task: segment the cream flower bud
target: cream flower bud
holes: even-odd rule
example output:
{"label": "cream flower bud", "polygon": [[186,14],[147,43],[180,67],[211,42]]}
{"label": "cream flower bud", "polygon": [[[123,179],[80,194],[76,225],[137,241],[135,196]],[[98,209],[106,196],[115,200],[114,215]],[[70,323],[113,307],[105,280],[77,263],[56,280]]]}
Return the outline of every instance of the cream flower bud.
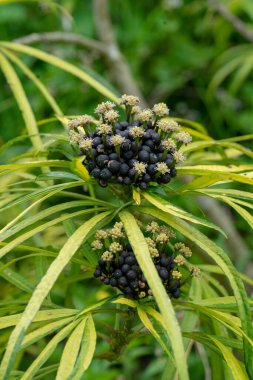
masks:
{"label": "cream flower bud", "polygon": [[140,175],[146,173],[147,164],[140,162],[135,162],[133,168],[135,169],[136,173]]}
{"label": "cream flower bud", "polygon": [[167,163],[162,162],[158,162],[160,163],[157,163],[155,168],[157,172],[162,173],[160,174],[165,174],[170,172],[170,170],[166,164]]}
{"label": "cream flower bud", "polygon": [[156,245],[154,240],[149,237],[145,238],[145,240],[149,247],[155,247]]}
{"label": "cream flower bud", "polygon": [[111,252],[107,251],[105,251],[101,256],[102,260],[107,261],[111,261],[113,258],[113,254]]}
{"label": "cream flower bud", "polygon": [[164,119],[157,121],[157,127],[161,130],[168,133],[170,132],[174,132],[179,130],[180,128],[179,124],[177,122],[169,120]]}
{"label": "cream flower bud", "polygon": [[67,126],[69,129],[76,128],[80,126],[86,126],[93,121],[92,117],[88,115],[83,115],[69,121]]}
{"label": "cream flower bud", "polygon": [[174,151],[176,152],[173,152],[173,157],[176,162],[177,163],[181,163],[185,161],[185,156],[183,155],[184,154],[178,151]]}
{"label": "cream flower bud", "polygon": [[104,113],[104,115],[105,119],[109,122],[111,123],[115,123],[118,119],[119,117],[119,113],[117,111],[113,110],[110,110]]}
{"label": "cream flower bud", "polygon": [[85,150],[91,149],[92,147],[92,139],[90,138],[85,138],[79,142],[80,149],[81,148]]}
{"label": "cream flower bud", "polygon": [[72,144],[79,144],[80,138],[80,134],[74,131],[75,130],[70,130],[68,134],[69,135],[69,139]]}
{"label": "cream flower bud", "polygon": [[95,112],[95,113],[99,114],[103,114],[108,111],[112,110],[115,106],[116,105],[112,102],[108,101],[104,102],[103,102],[96,107]]}
{"label": "cream flower bud", "polygon": [[145,132],[143,128],[141,127],[135,126],[130,129],[130,133],[134,138],[138,138],[143,136]]}
{"label": "cream flower bud", "polygon": [[167,150],[173,149],[172,150],[176,148],[176,145],[173,139],[169,138],[168,139],[162,140],[162,142],[161,143],[163,147]]}
{"label": "cream flower bud", "polygon": [[179,142],[181,142],[186,145],[192,141],[192,137],[191,136],[188,132],[183,131],[181,132],[180,132],[174,135],[174,138]]}
{"label": "cream flower bud", "polygon": [[183,255],[178,255],[174,260],[175,263],[179,266],[180,266],[184,265],[186,260],[185,259]]}
{"label": "cream flower bud", "polygon": [[150,246],[149,249],[150,254],[152,258],[159,257],[159,253],[157,249],[153,247]]}
{"label": "cream flower bud", "polygon": [[107,231],[103,230],[98,230],[95,235],[96,239],[98,240],[102,239],[106,239],[108,236],[108,235]]}
{"label": "cream flower bud", "polygon": [[146,226],[146,231],[149,232],[155,233],[159,231],[159,226],[157,222],[152,221],[151,223]]}
{"label": "cream flower bud", "polygon": [[124,142],[125,138],[120,135],[117,134],[113,136],[110,139],[111,143],[116,146],[116,145],[120,145]]}
{"label": "cream flower bud", "polygon": [[110,125],[103,123],[101,123],[97,128],[97,133],[100,135],[106,135],[112,132],[112,127]]}
{"label": "cream flower bud", "polygon": [[109,248],[110,252],[111,252],[115,253],[122,250],[122,246],[117,242],[112,242],[114,243],[111,243]]}
{"label": "cream flower bud", "polygon": [[159,233],[156,237],[156,242],[162,244],[166,243],[168,240],[168,235],[165,233]]}
{"label": "cream flower bud", "polygon": [[153,110],[156,115],[160,117],[164,117],[169,115],[169,109],[165,103],[158,103],[154,105]]}
{"label": "cream flower bud", "polygon": [[171,274],[173,278],[178,280],[179,279],[183,276],[182,275],[179,271],[175,270],[174,269],[171,273]]}
{"label": "cream flower bud", "polygon": [[201,278],[201,273],[200,269],[196,266],[191,266],[189,269],[192,276],[194,277]]}
{"label": "cream flower bud", "polygon": [[94,251],[95,250],[99,250],[103,248],[103,245],[101,241],[99,240],[94,240],[91,244],[91,245]]}
{"label": "cream flower bud", "polygon": [[140,101],[138,97],[137,96],[129,95],[128,95],[125,94],[121,96],[119,103],[122,105],[132,106],[136,106],[138,105]]}
{"label": "cream flower bud", "polygon": [[146,122],[152,119],[153,113],[151,109],[145,109],[141,111],[138,115],[137,119],[142,122]]}

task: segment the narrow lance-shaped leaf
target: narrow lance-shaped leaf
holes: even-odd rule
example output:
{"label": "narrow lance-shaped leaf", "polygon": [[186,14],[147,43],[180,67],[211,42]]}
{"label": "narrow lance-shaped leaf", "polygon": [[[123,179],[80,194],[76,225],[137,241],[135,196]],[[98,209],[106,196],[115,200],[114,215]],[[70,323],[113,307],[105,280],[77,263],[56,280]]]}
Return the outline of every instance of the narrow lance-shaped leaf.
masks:
{"label": "narrow lance-shaped leaf", "polygon": [[74,368],[77,359],[81,344],[85,326],[87,321],[87,317],[85,317],[77,326],[73,331],[69,337],[65,345],[61,358],[58,371],[56,376],[56,380],[68,380]]}
{"label": "narrow lance-shaped leaf", "polygon": [[35,118],[29,102],[26,95],[22,85],[16,73],[11,65],[4,55],[0,53],[0,65],[3,72],[8,82],[15,97],[21,112],[26,125],[27,130],[30,135],[32,135],[31,140],[33,144],[36,149],[42,149],[42,143],[37,127]]}
{"label": "narrow lance-shaped leaf", "polygon": [[[253,338],[253,329],[251,319],[251,314],[246,292],[243,284],[238,273],[231,262],[227,254],[213,242],[195,228],[184,221],[163,212],[162,211],[149,208],[139,208],[138,210],[155,217],[163,221],[197,244],[201,248],[215,261],[225,274],[227,277],[233,290],[237,303],[240,317],[242,324],[242,328],[245,334],[251,339]],[[253,350],[248,340],[244,336],[244,353],[246,366],[249,376],[253,377],[253,364],[252,360]]]}
{"label": "narrow lance-shaped leaf", "polygon": [[6,351],[1,364],[0,371],[0,376],[1,380],[8,380],[10,372],[21,344],[24,338],[25,333],[46,297],[50,291],[61,272],[71,259],[82,243],[86,239],[90,232],[101,225],[110,214],[110,212],[105,212],[95,216],[91,219],[79,227],[75,232],[67,241],[61,250],[36,288],[21,318],[12,333],[8,342]]}
{"label": "narrow lance-shaped leaf", "polygon": [[1,45],[15,51],[21,52],[26,54],[37,58],[44,61],[65,71],[77,77],[92,87],[100,93],[114,101],[118,104],[118,98],[113,93],[100,83],[88,74],[82,70],[75,66],[59,58],[44,52],[38,49],[30,47],[15,43],[1,42],[0,45]]}
{"label": "narrow lance-shaped leaf", "polygon": [[73,372],[71,375],[70,379],[73,380],[81,380],[83,374],[89,366],[93,357],[95,351],[96,343],[96,332],[92,316],[90,315],[89,315],[86,323],[82,341],[79,355]]}
{"label": "narrow lance-shaped leaf", "polygon": [[193,223],[202,225],[216,230],[220,232],[226,237],[227,237],[225,233],[219,227],[208,221],[201,218],[195,216],[177,207],[160,197],[154,194],[152,194],[144,193],[143,196],[151,203],[156,207],[167,213],[171,214],[185,220],[187,220]]}
{"label": "narrow lance-shaped leaf", "polygon": [[73,321],[62,329],[62,330],[55,335],[41,352],[32,363],[29,367],[24,373],[20,380],[30,380],[34,379],[34,376],[41,367],[48,359],[52,354],[56,348],[59,343],[68,336],[70,332],[71,332],[78,322],[79,321]]}
{"label": "narrow lance-shaped leaf", "polygon": [[142,233],[133,215],[125,211],[121,211],[120,217],[124,225],[125,230],[130,243],[134,251],[137,260],[146,278],[158,305],[164,319],[164,324],[168,337],[170,340],[178,372],[181,380],[185,380],[189,378],[188,375],[187,364],[185,359],[185,355],[182,336],[178,322],[170,299],[167,294],[155,267],[149,252],[148,246]]}

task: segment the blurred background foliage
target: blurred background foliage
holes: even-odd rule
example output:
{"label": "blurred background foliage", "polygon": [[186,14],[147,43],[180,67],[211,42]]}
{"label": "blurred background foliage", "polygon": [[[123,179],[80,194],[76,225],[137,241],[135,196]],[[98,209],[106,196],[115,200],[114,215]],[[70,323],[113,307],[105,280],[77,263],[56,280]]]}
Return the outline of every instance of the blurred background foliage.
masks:
{"label": "blurred background foliage", "polygon": [[[225,0],[221,2],[192,0],[151,0],[147,1],[121,0],[112,0],[110,4],[110,14],[117,43],[131,70],[135,83],[146,102],[151,105],[159,101],[166,102],[170,106],[172,116],[181,117],[199,122],[205,126],[212,137],[219,139],[252,133],[253,128],[253,0]],[[60,7],[48,1],[11,3],[7,1],[0,2],[0,29],[1,39],[8,41],[19,40],[34,33],[59,32],[65,34],[74,33],[95,40],[99,39],[96,26],[92,1],[72,0],[63,0],[57,3]],[[166,363],[161,351],[151,337],[145,336],[129,343],[121,362],[110,365],[101,360],[94,360],[84,379],[159,379]],[[104,98],[87,85],[76,78],[54,67],[32,57],[22,55],[22,59],[44,84],[55,98],[66,116],[92,112],[96,104]],[[112,63],[98,48],[85,48],[81,43],[52,41],[37,41],[32,45],[70,62],[91,74],[119,94],[124,92],[116,77]],[[65,274],[53,292],[54,302],[70,307],[83,307],[83,299],[87,305],[109,294],[94,280],[89,284],[90,288],[89,299],[83,285],[83,281],[78,281],[73,268],[73,284],[68,279],[69,272]],[[2,73],[0,71],[0,144],[25,132],[24,124],[12,93]],[[38,121],[53,117],[53,112],[31,80],[26,79],[18,67],[16,68]],[[203,365],[192,350],[190,360],[190,373],[196,380],[203,379],[203,367],[205,363],[205,355],[197,345]],[[248,225],[238,216],[230,214],[231,219],[242,237],[248,250],[252,251],[253,243],[248,230]],[[18,269],[23,276],[28,277],[31,282],[37,283],[37,275],[28,260],[19,264]],[[12,147],[8,151],[11,157],[23,153],[30,145],[23,142]],[[54,242],[54,228],[43,236],[55,249],[62,244],[66,236],[62,235],[62,241]],[[41,132],[62,130],[59,123],[40,125]],[[22,359],[24,369],[31,361],[31,357],[36,356],[36,351],[30,351]],[[221,245],[226,245],[224,237],[209,232],[209,236]],[[49,362],[52,366],[59,360],[61,349],[59,346]],[[199,204],[187,205],[188,210],[196,215],[201,213]],[[13,290],[10,283],[3,285],[3,296]],[[241,252],[234,252],[233,261],[239,260]],[[107,316],[103,322],[112,323],[112,316]],[[5,163],[8,157],[0,155],[0,162]],[[104,343],[100,343],[97,355],[102,352]],[[244,145],[250,147],[250,142],[246,141]],[[54,379],[53,375],[48,375],[47,379]],[[103,323],[99,317],[96,323]],[[35,243],[40,245],[38,236]],[[185,198],[181,205],[184,209]]]}
{"label": "blurred background foliage", "polygon": [[[252,48],[253,36],[253,4],[251,0],[222,1],[227,10],[243,21],[244,27],[252,33],[252,42],[238,32],[233,24],[224,18],[220,11],[216,1],[168,0],[142,2],[115,0],[111,2],[111,15],[114,29],[119,46],[127,61],[138,86],[149,104],[162,100],[169,104],[173,115],[196,120],[204,124],[214,138],[224,138],[252,132],[253,108],[252,74],[253,62],[253,52]],[[2,6],[0,16],[0,31],[2,40],[12,40],[34,33],[58,31],[65,33],[74,33],[93,39],[97,39],[92,1],[64,0],[59,3],[63,8],[58,8],[47,2],[27,2]],[[65,113],[77,114],[92,110],[97,100],[97,95],[83,83],[59,70],[34,59],[28,59],[30,68],[38,75],[56,98]],[[34,44],[83,68],[89,72],[97,73],[117,88],[117,84],[108,64],[98,51],[72,43],[63,43],[50,41]],[[15,102],[6,83],[2,88],[0,96],[1,126],[3,117],[9,128],[3,128],[3,138],[7,139],[16,134],[16,128],[22,128],[21,123],[16,123],[19,117]],[[51,112],[33,84],[28,81],[25,86],[38,118],[42,119],[50,116]]]}

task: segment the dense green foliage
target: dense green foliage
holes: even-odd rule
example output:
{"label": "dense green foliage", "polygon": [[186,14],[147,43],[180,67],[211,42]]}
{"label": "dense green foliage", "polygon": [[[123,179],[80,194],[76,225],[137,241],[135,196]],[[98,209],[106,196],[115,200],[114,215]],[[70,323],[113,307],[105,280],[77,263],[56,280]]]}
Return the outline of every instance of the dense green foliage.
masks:
{"label": "dense green foliage", "polygon": [[[138,380],[173,379],[177,371],[181,380],[202,378],[253,379],[253,333],[251,315],[253,301],[250,295],[253,283],[250,277],[253,242],[250,238],[253,225],[252,130],[252,43],[237,29],[234,21],[229,22],[214,2],[172,0],[141,2],[118,0],[110,9],[114,32],[137,85],[148,105],[163,100],[171,109],[171,114],[193,138],[193,142],[182,148],[187,160],[178,167],[178,176],[169,184],[161,187],[153,186],[143,193],[130,187],[127,191],[119,185],[102,189],[87,173],[69,143],[66,131],[68,118],[85,113],[92,113],[98,102],[107,98],[116,102],[126,83],[119,81],[113,59],[95,49],[71,42],[49,41],[33,43],[33,47],[15,43],[15,39],[34,33],[61,31],[91,38],[93,42],[97,39],[92,2],[65,0],[59,5],[50,1],[38,2],[0,1],[0,81],[2,90],[0,94],[0,174],[1,178],[0,197],[0,279],[1,379],[67,379],[134,379]],[[154,297],[147,300],[129,300],[92,277],[99,256],[90,248],[95,232],[100,228],[111,227],[115,220],[121,221]],[[191,278],[184,285],[181,298],[169,302],[150,255],[139,224],[151,218],[174,228],[177,238],[191,247],[193,255],[190,261],[201,269],[202,278]],[[232,15],[239,16],[245,30],[252,33],[253,6],[251,0],[222,2]]]}

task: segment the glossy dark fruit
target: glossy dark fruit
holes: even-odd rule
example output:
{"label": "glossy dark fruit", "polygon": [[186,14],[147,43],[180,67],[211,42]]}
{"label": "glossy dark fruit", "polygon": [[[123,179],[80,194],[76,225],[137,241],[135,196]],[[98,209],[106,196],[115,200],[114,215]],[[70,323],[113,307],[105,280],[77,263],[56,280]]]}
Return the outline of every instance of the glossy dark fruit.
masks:
{"label": "glossy dark fruit", "polygon": [[145,150],[141,150],[138,155],[139,160],[143,162],[148,162],[149,160],[149,156],[150,156],[149,152],[148,152]]}
{"label": "glossy dark fruit", "polygon": [[172,294],[173,297],[177,299],[178,298],[180,297],[181,292],[179,288],[175,290]]}
{"label": "glossy dark fruit", "polygon": [[165,280],[169,278],[169,271],[168,273],[167,269],[163,268],[161,268],[158,273],[159,273],[160,277]]}
{"label": "glossy dark fruit", "polygon": [[135,271],[131,270],[127,272],[126,275],[129,280],[135,280],[137,275]]}
{"label": "glossy dark fruit", "polygon": [[151,148],[150,147],[146,145],[142,145],[141,149],[139,150],[143,150],[146,151],[150,153],[151,152]]}
{"label": "glossy dark fruit", "polygon": [[170,175],[172,178],[176,176],[177,174],[176,168],[174,166],[172,169],[171,167]]}
{"label": "glossy dark fruit", "polygon": [[130,269],[130,265],[128,264],[124,264],[121,268],[121,269],[123,273],[127,273]]}
{"label": "glossy dark fruit", "polygon": [[100,154],[101,155],[97,156],[96,160],[98,165],[101,167],[103,167],[108,163],[109,159],[108,155]]}
{"label": "glossy dark fruit", "polygon": [[96,277],[99,277],[101,275],[101,271],[98,269],[96,269],[94,273],[95,278]]}
{"label": "glossy dark fruit", "polygon": [[130,178],[134,178],[136,174],[136,170],[133,168],[132,167],[129,171],[128,175]]}
{"label": "glossy dark fruit", "polygon": [[128,164],[131,169],[137,161],[138,162],[139,161],[135,159],[131,159]]}
{"label": "glossy dark fruit", "polygon": [[160,265],[165,266],[163,267],[167,267],[170,263],[170,259],[163,255],[162,254],[160,261]]}
{"label": "glossy dark fruit", "polygon": [[133,290],[137,288],[138,288],[139,282],[138,284],[138,280],[134,280],[130,282],[130,288]]}
{"label": "glossy dark fruit", "polygon": [[105,152],[105,146],[103,144],[99,144],[96,148],[97,152],[100,153],[100,154]]}
{"label": "glossy dark fruit", "polygon": [[134,152],[129,150],[130,151],[125,152],[123,155],[123,156],[125,160],[129,160],[133,158],[134,156]]}
{"label": "glossy dark fruit", "polygon": [[125,140],[121,146],[122,150],[125,152],[129,151],[131,149],[132,143],[131,145],[131,140],[127,139],[125,139]]}
{"label": "glossy dark fruit", "polygon": [[117,280],[115,278],[111,278],[110,281],[110,285],[114,287],[118,286],[117,285]]}
{"label": "glossy dark fruit", "polygon": [[127,279],[125,279],[127,278],[123,276],[119,278],[118,283],[120,286],[125,287],[128,283]]}
{"label": "glossy dark fruit", "polygon": [[131,177],[125,177],[123,181],[124,184],[126,185],[130,185],[132,182],[130,178]]}
{"label": "glossy dark fruit", "polygon": [[129,166],[127,164],[123,163],[120,165],[120,169],[119,171],[122,176],[126,176],[129,170]]}
{"label": "glossy dark fruit", "polygon": [[156,164],[158,162],[158,158],[156,154],[154,153],[150,153],[149,159],[149,163],[152,164]]}
{"label": "glossy dark fruit", "polygon": [[161,176],[160,179],[161,183],[165,184],[170,182],[171,178],[170,174],[169,173],[165,173],[167,174]]}
{"label": "glossy dark fruit", "polygon": [[104,280],[104,284],[107,285],[111,284],[110,283],[110,279],[109,278],[105,278]]}
{"label": "glossy dark fruit", "polygon": [[134,256],[128,256],[127,258],[126,256],[125,263],[125,264],[132,265],[136,264],[136,260]]}
{"label": "glossy dark fruit", "polygon": [[119,269],[117,269],[114,273],[114,277],[116,278],[120,278],[122,275],[122,271]]}
{"label": "glossy dark fruit", "polygon": [[102,139],[99,137],[95,137],[92,141],[92,145],[94,148],[98,148],[96,147],[102,143]]}
{"label": "glossy dark fruit", "polygon": [[169,168],[170,167],[173,165],[174,160],[172,155],[170,154],[169,153],[166,157],[165,162]]}
{"label": "glossy dark fruit", "polygon": [[151,175],[151,176],[156,173],[156,165],[155,164],[151,164],[149,165],[148,165],[147,169],[147,173]]}
{"label": "glossy dark fruit", "polygon": [[99,168],[95,168],[91,171],[91,175],[95,178],[99,178],[100,174],[100,169]]}
{"label": "glossy dark fruit", "polygon": [[110,153],[109,156],[109,160],[117,160],[117,153]]}
{"label": "glossy dark fruit", "polygon": [[145,182],[141,182],[139,183],[139,187],[141,190],[145,190],[147,187],[147,183]]}
{"label": "glossy dark fruit", "polygon": [[106,168],[105,168],[101,170],[100,174],[100,178],[104,180],[109,180],[112,176],[112,174],[110,170]]}
{"label": "glossy dark fruit", "polygon": [[132,293],[132,289],[130,287],[126,287],[123,291],[125,295],[131,295]]}
{"label": "glossy dark fruit", "polygon": [[108,163],[108,167],[111,173],[116,174],[114,173],[118,173],[121,165],[119,161],[114,160],[110,160]]}
{"label": "glossy dark fruit", "polygon": [[151,181],[151,176],[149,174],[146,174],[142,177],[142,181],[148,183]]}

